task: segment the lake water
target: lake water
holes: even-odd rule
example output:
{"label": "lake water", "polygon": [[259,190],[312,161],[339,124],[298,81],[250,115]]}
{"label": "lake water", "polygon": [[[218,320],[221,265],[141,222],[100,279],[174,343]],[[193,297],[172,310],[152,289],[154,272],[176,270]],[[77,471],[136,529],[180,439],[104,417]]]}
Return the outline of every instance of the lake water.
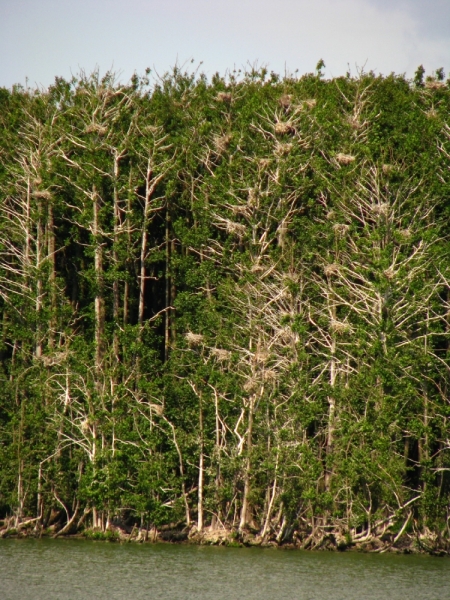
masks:
{"label": "lake water", "polygon": [[76,540],[8,540],[0,540],[0,600],[244,600],[450,600],[450,559],[424,556],[380,555],[373,554],[291,551],[275,549],[204,547],[161,544],[154,545],[122,544]]}

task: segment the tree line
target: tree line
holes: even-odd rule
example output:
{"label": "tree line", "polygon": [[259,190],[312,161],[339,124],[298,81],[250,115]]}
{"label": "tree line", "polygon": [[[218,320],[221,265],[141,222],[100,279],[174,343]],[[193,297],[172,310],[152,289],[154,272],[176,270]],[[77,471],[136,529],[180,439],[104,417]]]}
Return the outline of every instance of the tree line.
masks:
{"label": "tree line", "polygon": [[445,539],[450,535],[449,346],[450,91],[441,68],[427,78],[419,67],[414,80],[365,72],[326,80],[318,69],[301,77],[281,77],[262,68],[207,77],[178,68],[149,82],[149,73],[123,84],[113,74],[81,73],[70,80],[58,78],[47,90],[1,89],[0,192],[0,517],[16,528],[28,521],[40,532],[56,520],[59,535],[89,528],[104,531],[119,520],[160,528],[176,524],[201,533],[206,530],[251,531],[260,541],[294,542],[310,548],[327,531],[355,541],[412,531]]}

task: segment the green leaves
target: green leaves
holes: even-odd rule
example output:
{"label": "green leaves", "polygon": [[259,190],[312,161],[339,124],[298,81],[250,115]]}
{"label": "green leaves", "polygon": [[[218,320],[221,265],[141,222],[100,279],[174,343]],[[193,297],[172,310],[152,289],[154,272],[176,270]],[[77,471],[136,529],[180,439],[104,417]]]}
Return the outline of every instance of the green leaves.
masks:
{"label": "green leaves", "polygon": [[41,522],[52,507],[81,505],[104,519],[121,514],[160,525],[184,519],[191,522],[204,505],[206,523],[218,520],[231,527],[248,525],[273,539],[316,515],[337,520],[348,530],[395,514],[415,494],[424,494],[416,518],[442,519],[450,488],[448,476],[448,221],[449,95],[441,68],[427,80],[420,66],[413,81],[362,73],[356,78],[324,79],[322,59],[313,75],[283,79],[262,69],[211,78],[175,69],[150,86],[147,76],[124,85],[111,74],[83,73],[69,81],[57,79],[48,93],[0,90],[1,123],[5,133],[0,144],[0,311],[1,327],[0,460],[5,466],[0,484],[0,511],[42,512]]}

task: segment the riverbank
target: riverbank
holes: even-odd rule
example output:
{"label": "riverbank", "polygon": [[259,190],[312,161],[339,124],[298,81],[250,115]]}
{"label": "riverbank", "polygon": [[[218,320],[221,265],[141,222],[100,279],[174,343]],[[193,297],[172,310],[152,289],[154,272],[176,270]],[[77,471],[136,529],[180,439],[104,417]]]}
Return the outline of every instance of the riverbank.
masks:
{"label": "riverbank", "polygon": [[242,531],[220,527],[206,527],[200,532],[196,527],[166,526],[159,528],[146,528],[115,523],[109,524],[105,530],[89,528],[76,532],[64,532],[64,528],[54,524],[44,529],[33,519],[25,519],[13,526],[8,520],[0,521],[0,538],[48,538],[85,539],[123,543],[161,543],[237,547],[252,547],[344,552],[351,551],[373,553],[418,554],[427,554],[437,556],[450,556],[450,542],[431,530],[394,533],[386,532],[380,536],[366,533],[353,535],[336,530],[331,527],[313,530],[293,531],[288,541],[269,536],[263,537],[256,532],[248,530]]}

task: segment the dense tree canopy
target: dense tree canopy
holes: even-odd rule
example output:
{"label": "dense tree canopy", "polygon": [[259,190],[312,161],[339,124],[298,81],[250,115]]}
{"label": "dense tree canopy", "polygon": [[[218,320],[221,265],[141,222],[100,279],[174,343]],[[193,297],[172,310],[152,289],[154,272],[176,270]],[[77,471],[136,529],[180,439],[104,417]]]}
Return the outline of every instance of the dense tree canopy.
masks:
{"label": "dense tree canopy", "polygon": [[172,523],[255,532],[263,540],[309,542],[319,526],[359,539],[413,528],[449,537],[450,464],[449,343],[450,91],[441,76],[411,82],[400,76],[377,77],[372,73],[325,80],[319,70],[298,79],[257,70],[207,78],[175,70],[150,85],[145,76],[123,86],[113,75],[81,74],[69,81],[58,79],[49,90],[0,89],[2,137],[0,141],[0,517],[14,516],[16,527],[27,515],[46,528],[56,510],[61,511],[60,533],[88,526],[105,529],[117,517],[160,527]]}

